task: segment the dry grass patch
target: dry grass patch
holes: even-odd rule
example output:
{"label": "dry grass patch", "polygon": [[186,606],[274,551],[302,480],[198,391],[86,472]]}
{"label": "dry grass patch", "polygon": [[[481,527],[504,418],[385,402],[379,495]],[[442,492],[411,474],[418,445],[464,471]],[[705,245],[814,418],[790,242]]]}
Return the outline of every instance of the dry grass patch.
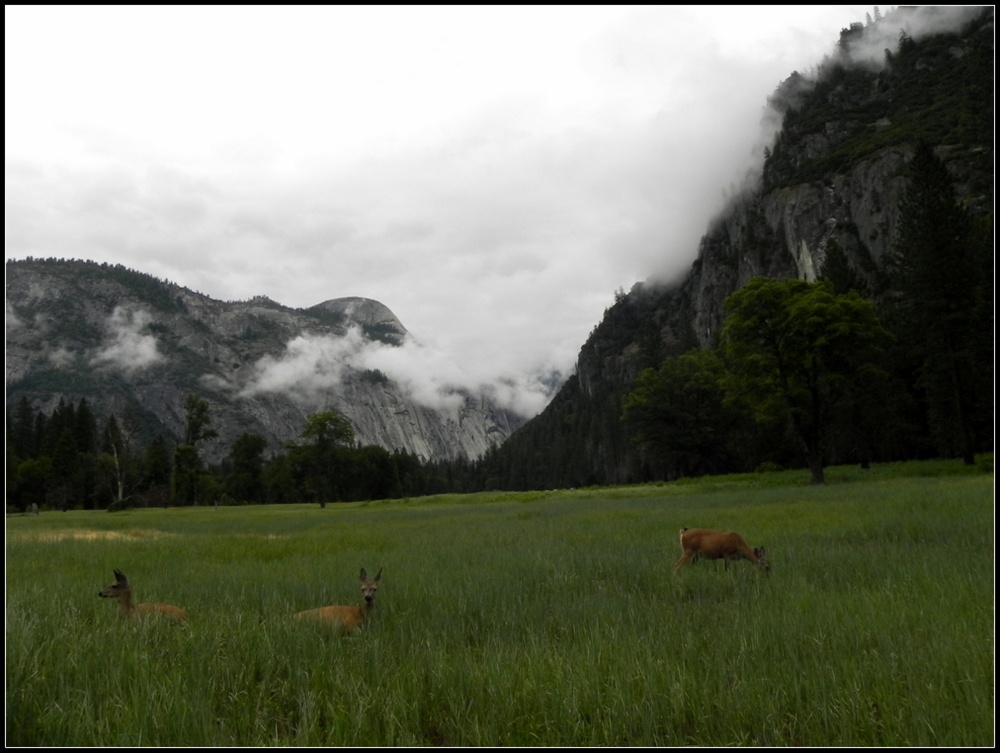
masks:
{"label": "dry grass patch", "polygon": [[66,529],[54,531],[27,531],[9,532],[8,537],[21,541],[57,542],[67,540],[92,541],[134,541],[155,539],[175,535],[152,529],[134,529],[123,531],[112,531],[88,529]]}

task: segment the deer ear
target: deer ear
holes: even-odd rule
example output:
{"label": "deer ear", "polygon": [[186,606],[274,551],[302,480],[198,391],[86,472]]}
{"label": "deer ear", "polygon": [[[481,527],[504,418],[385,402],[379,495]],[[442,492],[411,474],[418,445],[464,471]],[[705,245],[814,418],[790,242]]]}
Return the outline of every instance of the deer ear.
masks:
{"label": "deer ear", "polygon": [[359,579],[364,582],[367,578],[366,572],[364,568],[360,569],[360,574]]}
{"label": "deer ear", "polygon": [[127,576],[121,571],[116,568],[114,571],[115,577],[117,582],[123,583],[127,583]]}
{"label": "deer ear", "polygon": [[380,568],[377,574],[374,579],[375,583],[379,581],[382,573],[382,568]]}

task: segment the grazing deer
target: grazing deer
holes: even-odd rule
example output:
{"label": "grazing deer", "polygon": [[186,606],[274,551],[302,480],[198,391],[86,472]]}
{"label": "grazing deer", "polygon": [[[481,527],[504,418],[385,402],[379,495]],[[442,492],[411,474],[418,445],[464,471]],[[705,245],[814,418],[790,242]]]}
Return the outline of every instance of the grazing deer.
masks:
{"label": "grazing deer", "polygon": [[159,603],[148,603],[132,604],[132,590],[126,575],[119,570],[114,569],[116,581],[98,593],[100,597],[117,599],[122,609],[123,615],[127,618],[133,618],[146,615],[162,615],[180,621],[187,621],[187,615],[184,610],[174,605]]}
{"label": "grazing deer", "polygon": [[317,620],[327,623],[332,626],[350,632],[358,631],[373,612],[374,601],[382,571],[382,567],[372,580],[368,580],[366,572],[362,567],[359,578],[364,602],[363,606],[327,606],[298,612],[294,615],[294,619],[304,619]]}
{"label": "grazing deer", "polygon": [[745,559],[761,567],[767,575],[770,568],[764,547],[751,549],[740,535],[734,532],[728,532],[709,529],[694,529],[682,528],[680,532],[680,540],[682,555],[672,568],[675,573],[690,561],[700,558],[715,559],[723,559],[727,570],[729,560]]}

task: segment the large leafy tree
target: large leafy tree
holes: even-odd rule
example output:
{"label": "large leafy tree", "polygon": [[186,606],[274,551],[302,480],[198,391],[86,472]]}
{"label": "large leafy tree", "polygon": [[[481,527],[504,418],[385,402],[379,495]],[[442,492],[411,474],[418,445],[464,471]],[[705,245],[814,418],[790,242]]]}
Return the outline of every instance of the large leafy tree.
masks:
{"label": "large leafy tree", "polygon": [[185,399],[184,407],[185,413],[185,433],[184,444],[193,446],[202,440],[217,437],[217,432],[211,425],[210,409],[207,402],[193,394],[188,394]]}
{"label": "large leafy tree", "polygon": [[176,448],[174,456],[174,468],[173,491],[178,502],[182,504],[198,504],[200,492],[205,483],[201,460],[197,451],[197,442],[217,436],[217,432],[211,425],[210,410],[207,402],[193,394],[188,394],[185,400],[184,407],[186,416],[184,442]]}
{"label": "large leafy tree", "polygon": [[874,307],[854,292],[836,296],[830,283],[756,278],[727,298],[721,346],[729,368],[730,393],[763,421],[784,420],[802,447],[814,484],[823,484],[827,440],[839,412],[846,412],[879,381],[882,372],[878,365],[889,336],[877,318]]}
{"label": "large leafy tree", "polygon": [[698,349],[667,360],[657,369],[649,368],[640,373],[634,389],[625,396],[623,417],[642,448],[653,470],[672,478],[730,471],[735,453],[730,439],[736,435],[740,416],[737,410],[726,401],[725,382],[725,368],[717,353],[708,349]]}
{"label": "large leafy tree", "polygon": [[298,441],[288,444],[289,459],[304,491],[323,507],[330,501],[339,498],[344,490],[344,478],[349,465],[345,457],[345,448],[352,444],[355,436],[353,428],[348,420],[335,409],[309,415]]}
{"label": "large leafy tree", "polygon": [[350,444],[354,438],[354,431],[349,421],[341,414],[336,409],[308,415],[306,424],[301,433],[302,438],[318,447],[325,448],[333,446]]}
{"label": "large leafy tree", "polygon": [[893,311],[894,327],[916,366],[917,385],[926,402],[929,428],[940,453],[961,456],[968,465],[974,463],[974,452],[983,445],[993,426],[993,322],[992,219],[978,226],[957,202],[948,170],[927,144],[919,144],[909,167],[909,183],[900,207],[899,233],[893,256],[896,287],[900,293]]}

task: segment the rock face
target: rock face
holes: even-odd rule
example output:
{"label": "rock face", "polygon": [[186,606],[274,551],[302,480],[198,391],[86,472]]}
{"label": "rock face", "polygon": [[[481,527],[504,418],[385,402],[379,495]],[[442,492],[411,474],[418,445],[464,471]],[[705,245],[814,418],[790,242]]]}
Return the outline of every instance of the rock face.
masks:
{"label": "rock face", "polygon": [[815,281],[824,263],[829,245],[835,242],[844,253],[853,269],[872,286],[876,286],[879,273],[883,275],[899,219],[899,203],[905,188],[905,166],[910,154],[905,148],[889,148],[822,182],[803,184],[744,199],[712,227],[702,241],[701,255],[680,293],[689,300],[695,334],[701,347],[713,345],[722,323],[725,298],[755,277],[792,278]]}
{"label": "rock face", "polygon": [[[892,274],[888,260],[899,232],[900,204],[906,185],[906,166],[919,139],[929,143],[948,168],[959,201],[974,216],[991,216],[994,204],[993,115],[993,8],[901,8],[894,11],[873,28],[854,25],[842,32],[835,57],[825,61],[819,78],[809,81],[797,73],[782,83],[768,103],[782,126],[765,157],[760,179],[708,226],[688,275],[669,284],[641,282],[615,300],[580,351],[575,378],[568,379],[549,405],[505,444],[488,470],[496,487],[517,489],[632,482],[649,478],[621,420],[624,397],[641,371],[694,348],[715,346],[723,323],[726,298],[756,276],[816,280],[832,248],[838,248],[869,299],[877,300]],[[930,34],[926,14],[952,14],[948,33]],[[853,61],[854,51],[876,51],[879,65]],[[913,39],[920,28],[926,30],[918,43]]]}
{"label": "rock face", "polygon": [[312,307],[313,309],[332,313],[358,325],[371,336],[394,345],[403,345],[408,335],[407,331],[388,307],[375,300],[358,297],[343,297],[330,300]]}
{"label": "rock face", "polygon": [[[728,212],[712,224],[701,242],[699,255],[687,277],[678,286],[637,285],[605,315],[608,320],[582,349],[576,369],[584,392],[591,395],[599,382],[628,383],[657,357],[642,358],[639,334],[643,326],[653,332],[665,352],[714,346],[723,322],[725,299],[756,276],[816,280],[831,244],[837,244],[859,275],[874,286],[884,270],[898,220],[899,202],[905,186],[904,167],[909,153],[901,147],[885,150],[824,182],[803,184],[763,194],[756,193],[734,203]],[[601,336],[606,329],[621,336]]]}
{"label": "rock face", "polygon": [[379,370],[365,367],[366,358],[379,349],[415,347],[407,330],[384,304],[365,298],[336,298],[307,309],[291,309],[263,297],[237,302],[223,302],[122,267],[79,261],[31,260],[6,262],[6,375],[8,412],[25,396],[35,409],[50,413],[61,400],[74,403],[84,397],[96,416],[130,420],[147,437],[159,432],[167,441],[184,436],[184,399],[193,392],[209,404],[212,425],[220,435],[200,448],[205,459],[215,463],[227,454],[234,440],[243,433],[261,434],[273,449],[299,436],[309,413],[336,408],[350,420],[358,442],[411,453],[425,460],[476,458],[508,437],[525,419],[491,403],[487,397],[455,389],[429,404]]}

